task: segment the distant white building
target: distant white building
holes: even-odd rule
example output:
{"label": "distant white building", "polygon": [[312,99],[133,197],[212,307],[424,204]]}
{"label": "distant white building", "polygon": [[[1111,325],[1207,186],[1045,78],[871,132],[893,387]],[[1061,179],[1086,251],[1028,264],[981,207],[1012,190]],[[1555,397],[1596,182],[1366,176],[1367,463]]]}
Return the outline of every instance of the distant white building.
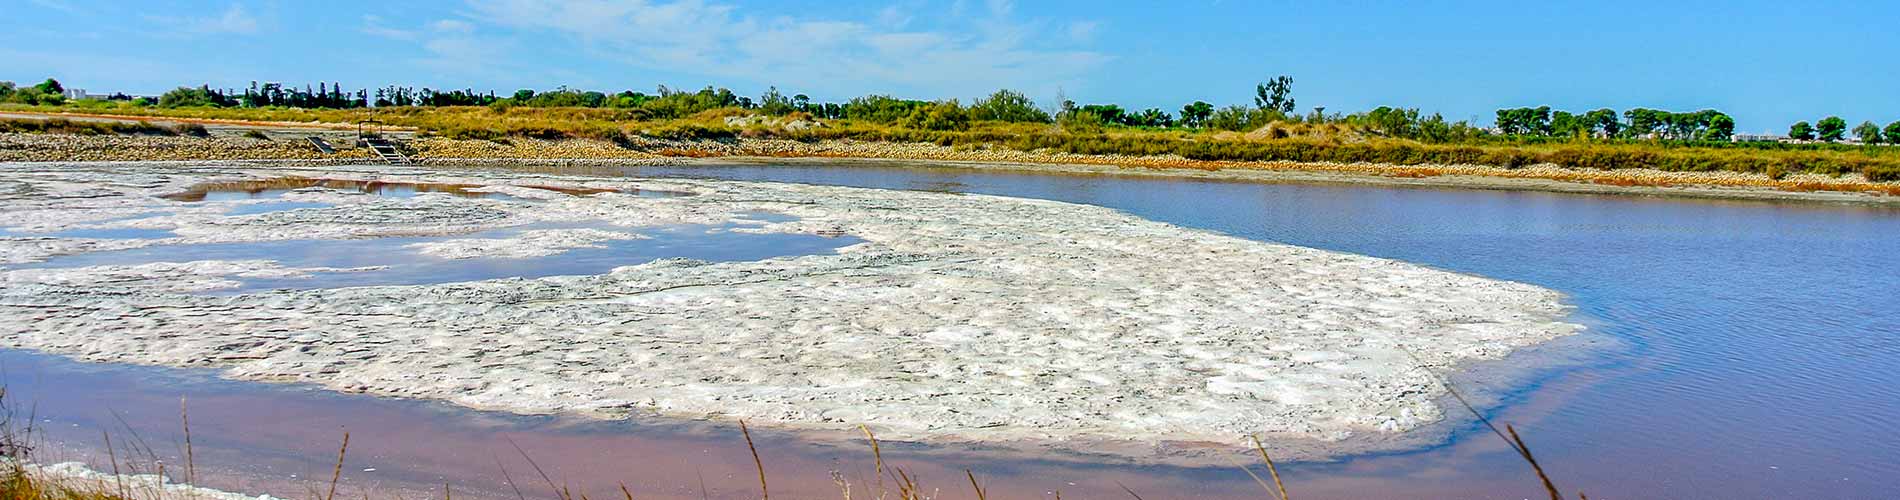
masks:
{"label": "distant white building", "polygon": [[63,92],[63,96],[69,100],[100,99],[104,99],[104,96],[98,96],[89,94],[85,89],[67,88]]}
{"label": "distant white building", "polygon": [[1735,134],[1731,136],[1732,142],[1783,142],[1789,138],[1785,136],[1769,134]]}

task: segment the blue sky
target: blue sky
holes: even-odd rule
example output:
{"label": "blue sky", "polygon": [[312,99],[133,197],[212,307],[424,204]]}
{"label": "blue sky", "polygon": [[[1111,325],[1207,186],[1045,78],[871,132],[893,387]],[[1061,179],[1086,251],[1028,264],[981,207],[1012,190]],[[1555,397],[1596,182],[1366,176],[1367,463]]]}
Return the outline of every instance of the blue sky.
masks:
{"label": "blue sky", "polygon": [[920,98],[974,98],[1000,87],[1020,89],[1045,104],[1060,94],[1080,102],[1175,110],[1196,98],[1221,105],[1249,103],[1253,84],[1276,74],[1293,75],[1299,107],[1349,112],[1396,104],[1489,124],[1497,107],[1721,109],[1736,117],[1741,132],[1784,131],[1789,123],[1832,115],[1887,124],[1900,116],[1900,2],[1676,1],[1513,2],[1057,1],[909,1],[905,2],[705,0],[165,1],[12,0],[0,22],[9,42],[0,48],[0,78],[26,82],[50,76],[95,92],[156,93],[184,83],[240,88],[252,80],[295,82],[338,81],[351,88],[389,84],[508,91],[561,85],[606,90],[724,86],[755,97],[768,85],[830,101],[873,92]]}

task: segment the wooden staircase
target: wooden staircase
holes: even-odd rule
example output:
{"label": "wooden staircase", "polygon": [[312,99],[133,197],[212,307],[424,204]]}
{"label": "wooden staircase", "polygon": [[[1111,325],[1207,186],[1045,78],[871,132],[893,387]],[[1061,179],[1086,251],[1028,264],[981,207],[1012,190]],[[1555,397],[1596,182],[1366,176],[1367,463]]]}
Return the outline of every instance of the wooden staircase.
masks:
{"label": "wooden staircase", "polygon": [[374,136],[365,136],[361,139],[363,145],[370,148],[388,164],[393,165],[414,165],[413,161],[401,152],[399,144],[392,140],[378,135]]}

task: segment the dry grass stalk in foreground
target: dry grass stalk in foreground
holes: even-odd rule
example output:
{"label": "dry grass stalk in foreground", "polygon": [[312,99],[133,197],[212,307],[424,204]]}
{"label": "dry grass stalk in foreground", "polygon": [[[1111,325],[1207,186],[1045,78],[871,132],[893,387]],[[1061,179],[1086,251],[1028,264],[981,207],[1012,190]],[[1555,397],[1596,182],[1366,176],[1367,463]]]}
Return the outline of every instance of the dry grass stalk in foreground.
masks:
{"label": "dry grass stalk in foreground", "polygon": [[1481,424],[1505,442],[1524,460],[1531,466],[1551,500],[1564,500],[1563,496],[1552,480],[1533,456],[1513,427],[1508,425],[1509,435],[1502,431],[1487,417],[1472,405],[1448,378],[1430,368],[1411,350],[1404,351],[1413,359],[1417,367],[1438,381],[1459,404],[1479,420]]}
{"label": "dry grass stalk in foreground", "polygon": [[[164,486],[134,492],[126,483],[126,475],[109,432],[102,431],[112,468],[113,484],[108,485],[29,471],[33,419],[27,419],[25,426],[17,426],[11,406],[5,404],[5,389],[0,387],[0,466],[0,500],[168,500]],[[882,456],[880,444],[870,427],[861,425],[873,456],[874,499],[921,500],[938,498],[938,490],[926,490],[912,474],[900,467],[887,466]],[[1513,426],[1506,425],[1501,429],[1481,413],[1443,375],[1427,370],[1445,386],[1451,395],[1483,425],[1506,442],[1531,467],[1551,500],[1565,499]],[[1256,480],[1271,498],[1290,500],[1290,495],[1276,464],[1256,436],[1248,436],[1271,474],[1272,488],[1246,467],[1240,467]],[[312,498],[335,500],[351,436],[345,431],[326,493],[319,494],[314,488],[309,491]],[[511,438],[510,443],[542,478],[557,500],[589,500],[584,494],[577,497],[566,487],[557,486],[548,474]],[[746,422],[740,421],[740,429],[757,469],[762,500],[769,500],[770,494],[762,459]],[[188,409],[181,398],[181,419],[184,423],[187,485],[196,478],[191,446]],[[122,445],[156,465],[157,475],[164,478],[164,465],[150,449],[136,444]],[[853,489],[843,474],[833,470],[832,477],[844,500],[854,500]],[[976,500],[987,500],[988,493],[971,469],[965,469]],[[527,499],[503,466],[500,472],[520,500]],[[1143,498],[1137,491],[1117,481],[1116,485],[1135,500]],[[625,500],[634,500],[634,495],[623,482],[618,486]],[[447,483],[443,487],[443,500],[453,500]],[[896,491],[886,489],[885,478],[889,478]],[[139,469],[135,465],[130,472],[137,475]],[[1061,491],[1055,491],[1055,498],[1061,499]],[[128,424],[126,431],[137,437]],[[1579,491],[1579,498],[1587,500],[1587,496]]]}
{"label": "dry grass stalk in foreground", "polygon": [[1268,467],[1274,483],[1277,489],[1278,498],[1281,500],[1289,500],[1289,495],[1275,464],[1266,451],[1257,436],[1249,436],[1256,449]]}

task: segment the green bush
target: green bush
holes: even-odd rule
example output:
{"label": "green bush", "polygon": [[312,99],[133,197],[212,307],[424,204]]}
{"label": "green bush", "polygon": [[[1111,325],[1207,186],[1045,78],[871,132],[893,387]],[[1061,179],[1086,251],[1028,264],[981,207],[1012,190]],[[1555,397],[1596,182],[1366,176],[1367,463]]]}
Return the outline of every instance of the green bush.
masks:
{"label": "green bush", "polygon": [[903,127],[912,129],[934,131],[959,131],[967,129],[970,123],[969,114],[954,100],[931,103],[926,106],[915,108],[910,113],[902,122]]}

